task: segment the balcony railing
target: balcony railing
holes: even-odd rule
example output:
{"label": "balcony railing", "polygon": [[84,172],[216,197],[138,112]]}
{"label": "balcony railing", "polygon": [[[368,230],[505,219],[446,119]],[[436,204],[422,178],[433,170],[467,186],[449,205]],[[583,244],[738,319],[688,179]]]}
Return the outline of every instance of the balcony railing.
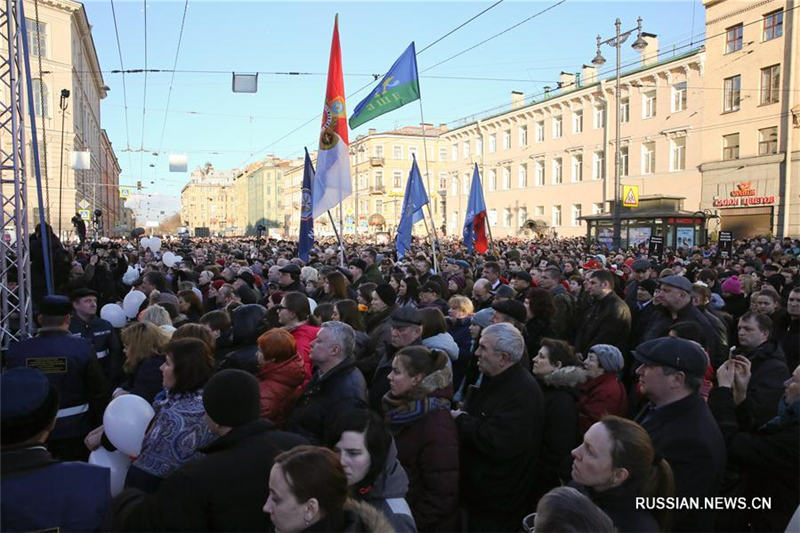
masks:
{"label": "balcony railing", "polygon": [[369,187],[369,193],[372,194],[384,194],[385,192],[385,186],[383,185],[375,185]]}
{"label": "balcony railing", "polygon": [[370,160],[370,165],[374,167],[377,166],[384,166],[384,158],[382,157],[371,157]]}

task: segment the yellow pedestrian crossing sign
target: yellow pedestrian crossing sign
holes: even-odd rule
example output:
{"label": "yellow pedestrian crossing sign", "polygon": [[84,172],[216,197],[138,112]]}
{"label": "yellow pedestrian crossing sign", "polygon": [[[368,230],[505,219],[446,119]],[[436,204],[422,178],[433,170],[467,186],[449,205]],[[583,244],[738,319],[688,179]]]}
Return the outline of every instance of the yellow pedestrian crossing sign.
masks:
{"label": "yellow pedestrian crossing sign", "polygon": [[78,212],[80,216],[83,220],[88,221],[90,220],[90,210],[88,209],[79,209]]}
{"label": "yellow pedestrian crossing sign", "polygon": [[634,185],[623,185],[623,206],[628,207],[639,207],[639,187]]}

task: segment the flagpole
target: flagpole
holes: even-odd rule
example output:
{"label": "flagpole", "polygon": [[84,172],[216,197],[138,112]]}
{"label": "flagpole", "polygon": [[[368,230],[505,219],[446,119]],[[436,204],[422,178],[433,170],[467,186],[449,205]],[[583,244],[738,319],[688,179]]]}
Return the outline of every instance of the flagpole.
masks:
{"label": "flagpole", "polygon": [[[434,272],[438,273],[439,269],[438,267],[437,248],[439,248],[438,243],[438,237],[431,207],[431,201],[427,205],[433,233],[428,228],[429,237],[431,240]],[[428,160],[424,118],[421,95],[420,94],[419,102],[421,122],[426,177],[428,194],[431,195],[430,178],[430,174],[428,168]]]}
{"label": "flagpole", "polygon": [[340,254],[340,262],[341,266],[344,266],[344,259],[343,246],[342,239],[339,232],[338,232],[332,215],[330,210],[327,211],[336,237],[339,244]]}

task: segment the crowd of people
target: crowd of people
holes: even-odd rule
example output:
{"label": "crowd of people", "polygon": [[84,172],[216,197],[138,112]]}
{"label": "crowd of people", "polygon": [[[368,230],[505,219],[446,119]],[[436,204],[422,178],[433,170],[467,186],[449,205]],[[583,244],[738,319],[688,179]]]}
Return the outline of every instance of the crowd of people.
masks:
{"label": "crowd of people", "polygon": [[[118,239],[65,247],[50,233],[54,294],[45,294],[43,254],[32,252],[32,286],[37,335],[11,344],[2,356],[2,530],[95,530],[400,531],[633,531],[782,531],[800,527],[800,239],[737,240],[728,252],[713,245],[665,249],[662,257],[649,257],[646,248],[615,250],[579,239],[507,239],[494,242],[486,254],[466,254],[458,241],[442,240],[434,258],[427,242],[415,241],[405,258],[365,237],[338,245],[323,240],[301,261],[296,242],[256,239]],[[153,410],[138,453],[126,459],[123,489],[112,495],[109,468],[88,462],[90,453],[116,451],[106,406],[127,394],[141,397]]]}

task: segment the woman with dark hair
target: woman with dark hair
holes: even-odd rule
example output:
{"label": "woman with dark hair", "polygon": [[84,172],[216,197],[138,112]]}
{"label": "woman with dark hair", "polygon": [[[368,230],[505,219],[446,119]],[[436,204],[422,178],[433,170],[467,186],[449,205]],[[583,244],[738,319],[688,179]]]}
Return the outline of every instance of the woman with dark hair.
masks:
{"label": "woman with dark hair", "polygon": [[409,305],[415,307],[417,307],[419,303],[419,290],[420,286],[416,277],[408,276],[400,282],[397,301],[397,306],[405,306]]}
{"label": "woman with dark hair", "polygon": [[417,531],[414,520],[405,498],[408,488],[408,479],[405,471],[398,459],[394,440],[379,415],[366,409],[348,411],[338,419],[329,440],[329,446],[338,454],[346,475],[349,488],[350,497],[358,501],[363,501],[382,512],[392,526],[394,531],[401,532]]}
{"label": "woman with dark hair", "polygon": [[126,377],[120,388],[114,391],[114,397],[127,393],[136,394],[151,403],[155,397],[162,389],[162,377],[159,369],[164,362],[164,350],[170,340],[170,335],[155,325],[149,322],[134,322],[125,328],[121,334],[121,340],[126,358],[123,367]]}
{"label": "woman with dark hair", "polygon": [[262,510],[269,515],[277,533],[368,531],[392,531],[391,527],[382,516],[367,505],[347,499],[347,478],[336,454],[326,448],[302,445],[277,455],[269,476],[269,494]]}
{"label": "woman with dark hair", "polygon": [[383,358],[391,339],[391,316],[397,308],[395,302],[397,298],[396,294],[389,284],[381,284],[376,287],[372,297],[370,311],[366,324],[366,330],[370,338],[369,359],[364,359],[365,369],[368,373],[364,375],[368,381],[372,378],[379,363]]}
{"label": "woman with dark hair", "polygon": [[318,325],[332,320],[334,305],[333,303],[326,302],[318,304],[314,309],[313,314]]}
{"label": "woman with dark hair", "polygon": [[459,449],[457,428],[450,412],[452,393],[452,375],[446,353],[422,346],[408,346],[398,351],[393,360],[389,377],[390,389],[382,400],[385,419],[396,441],[399,458],[409,477],[408,501],[419,531],[457,531],[459,527],[458,497],[459,489]]}
{"label": "woman with dark hair", "polygon": [[277,328],[267,331],[258,338],[257,362],[259,366],[258,374],[260,394],[260,418],[267,418],[277,425],[283,425],[292,409],[303,391],[303,383],[305,379],[305,370],[302,359],[297,355],[295,338],[284,329]]}
{"label": "woman with dark hair", "polygon": [[187,338],[192,338],[199,339],[206,343],[212,351],[212,354],[214,352],[216,343],[214,337],[209,328],[198,323],[187,323],[177,328],[175,332],[172,334],[171,341]]}
{"label": "woman with dark hair", "polygon": [[378,284],[370,282],[366,282],[359,285],[356,291],[357,301],[359,310],[366,315],[370,308],[373,293]]}
{"label": "woman with dark hair", "polygon": [[458,359],[460,351],[458,346],[452,336],[447,330],[447,324],[444,316],[438,308],[423,308],[418,311],[421,319],[423,328],[422,333],[422,344],[432,350],[441,350],[447,354],[452,368],[452,363]]}
{"label": "woman with dark hair", "polygon": [[342,299],[348,299],[347,281],[344,275],[337,270],[334,270],[325,275],[322,283],[323,295],[318,301],[318,303],[329,302],[333,302]]}
{"label": "woman with dark hair", "polygon": [[213,436],[204,418],[205,412],[202,400],[202,389],[215,370],[212,352],[206,343],[199,339],[184,338],[170,342],[166,349],[166,360],[161,366],[165,391],[157,397],[153,403],[155,414],[149,430],[145,436],[140,455],[135,459],[128,472],[125,486],[138,488],[146,492],[154,492],[162,481],[179,467],[198,455],[196,450],[213,440]]}
{"label": "woman with dark hair", "polygon": [[610,517],[598,507],[586,496],[573,487],[559,487],[550,491],[540,499],[534,515],[528,515],[535,517],[531,532],[542,533],[582,533],[586,532],[599,533],[617,533]]}
{"label": "woman with dark hair", "polygon": [[290,332],[296,341],[297,354],[302,358],[306,372],[306,377],[303,386],[307,384],[310,379],[312,371],[312,364],[310,358],[310,344],[315,338],[320,328],[315,325],[308,298],[304,293],[296,292],[289,292],[284,295],[279,306],[279,320],[284,329]]}
{"label": "woman with dark hair", "polygon": [[405,275],[400,269],[395,269],[391,274],[390,279],[389,277],[388,283],[397,293],[401,283],[405,277]]}
{"label": "woman with dark hair", "polygon": [[533,354],[538,353],[542,338],[547,337],[553,337],[555,334],[552,324],[552,320],[555,310],[554,302],[549,290],[537,287],[531,287],[525,294],[524,303],[527,313],[528,318],[525,324],[525,328],[527,335],[527,345],[529,353]]}
{"label": "woman with dark hair", "polygon": [[582,444],[573,450],[572,480],[610,517],[619,532],[646,532],[665,531],[669,529],[669,512],[652,512],[636,508],[635,502],[637,497],[654,498],[667,498],[676,495],[672,469],[666,460],[656,455],[651,439],[646,430],[633,421],[614,416],[608,416],[591,426],[584,436]]}
{"label": "woman with dark hair", "polygon": [[352,300],[339,300],[334,305],[333,309],[332,320],[344,322],[353,328],[355,335],[355,344],[354,353],[356,365],[365,377],[370,378],[374,372],[377,363],[371,355],[370,338],[365,331],[363,316],[358,310],[356,302]]}
{"label": "woman with dark hair", "polygon": [[538,354],[533,358],[532,371],[543,393],[544,421],[542,446],[540,451],[538,473],[536,478],[535,497],[537,498],[553,488],[559,486],[570,478],[569,469],[570,451],[579,443],[578,430],[577,386],[583,381],[584,376],[579,367],[580,362],[571,346],[564,341],[543,337]]}
{"label": "woman with dark hair", "polygon": [[[202,302],[199,296],[192,290],[184,290],[177,293],[178,303],[178,309],[181,314],[185,315],[186,319],[183,323],[195,323],[199,321],[200,317],[204,314],[204,310]],[[178,324],[179,326],[183,324]]]}

